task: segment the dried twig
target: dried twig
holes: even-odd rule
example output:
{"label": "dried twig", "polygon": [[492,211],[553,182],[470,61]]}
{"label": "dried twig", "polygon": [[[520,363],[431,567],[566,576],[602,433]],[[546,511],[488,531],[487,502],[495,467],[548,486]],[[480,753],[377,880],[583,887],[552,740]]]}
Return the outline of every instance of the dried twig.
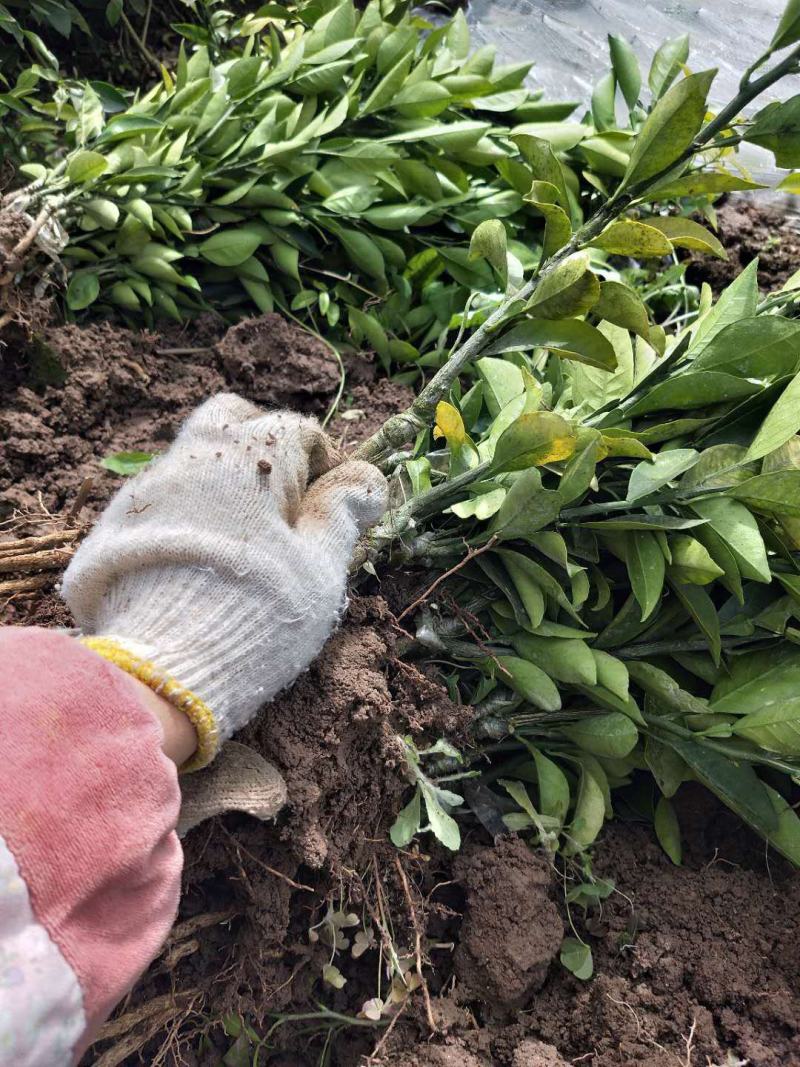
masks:
{"label": "dried twig", "polygon": [[31,592],[40,589],[52,581],[54,577],[52,573],[47,573],[25,578],[16,579],[0,582],[0,597],[9,597],[19,594]]}
{"label": "dried twig", "polygon": [[220,828],[233,843],[238,852],[247,856],[250,860],[270,874],[284,881],[293,889],[314,893],[316,891],[312,887],[295,881],[285,874],[270,866],[265,863],[250,852],[220,823]]}
{"label": "dried twig", "polygon": [[411,604],[405,608],[397,618],[398,623],[423,603],[440,584],[460,570],[473,559],[492,548],[497,541],[497,537],[493,536],[482,546],[476,549],[470,549],[462,560],[441,575],[430,585],[426,591]]}
{"label": "dried twig", "polygon": [[0,574],[14,574],[45,570],[61,570],[70,560],[75,551],[70,548],[55,548],[29,554],[11,555],[0,555]]}
{"label": "dried twig", "polygon": [[10,556],[15,556],[63,545],[73,542],[80,537],[81,531],[74,528],[43,535],[21,538],[5,542],[0,542],[0,559],[5,559]]}
{"label": "dried twig", "polygon": [[400,877],[415,935],[415,956],[416,970],[421,985],[426,1011],[427,1020],[431,1033],[436,1033],[438,1029],[433,1016],[430,994],[422,965],[421,942],[421,932],[413,899],[406,874],[399,857],[395,857],[394,862]]}

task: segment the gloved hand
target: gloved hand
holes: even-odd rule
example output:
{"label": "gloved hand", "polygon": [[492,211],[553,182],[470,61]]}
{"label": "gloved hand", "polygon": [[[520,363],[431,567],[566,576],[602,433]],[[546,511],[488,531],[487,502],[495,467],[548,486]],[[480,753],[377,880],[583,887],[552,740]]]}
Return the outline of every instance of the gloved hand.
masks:
{"label": "gloved hand", "polygon": [[196,769],[210,762],[222,742],[247,723],[262,705],[295,679],[318,654],[344,610],[348,564],[358,536],[381,517],[386,505],[386,481],[374,465],[358,461],[340,462],[332,443],[314,420],[285,412],[265,413],[235,395],[220,395],[206,402],[189,417],[171,448],[118,491],[95,527],[77,551],[63,578],[62,594],[84,636],[84,643],[143,681],[188,714],[198,734],[198,751],[185,769]]}

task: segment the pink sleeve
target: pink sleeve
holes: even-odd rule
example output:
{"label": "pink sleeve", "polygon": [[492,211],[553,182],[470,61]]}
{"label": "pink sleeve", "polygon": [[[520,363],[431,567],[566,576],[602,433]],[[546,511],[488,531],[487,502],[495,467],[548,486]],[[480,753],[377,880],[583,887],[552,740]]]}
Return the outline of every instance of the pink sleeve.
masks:
{"label": "pink sleeve", "polygon": [[161,752],[161,724],[138,701],[133,680],[65,634],[34,628],[0,628],[0,1065],[58,1067],[76,1062],[112,1009],[155,956],[169,933],[179,899],[182,853],[175,831],[180,801],[175,767]]}

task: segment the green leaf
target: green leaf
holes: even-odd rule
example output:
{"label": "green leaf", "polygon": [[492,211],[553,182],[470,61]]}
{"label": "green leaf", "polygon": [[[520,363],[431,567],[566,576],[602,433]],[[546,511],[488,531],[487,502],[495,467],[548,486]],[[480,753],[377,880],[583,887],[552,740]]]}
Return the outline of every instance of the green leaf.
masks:
{"label": "green leaf", "polygon": [[68,307],[75,311],[84,309],[93,303],[99,295],[100,285],[98,275],[93,273],[80,272],[73,275],[67,288],[66,299]]}
{"label": "green leaf", "polygon": [[764,706],[741,717],[732,726],[733,732],[748,739],[760,747],[784,756],[800,756],[800,697],[788,700],[768,700],[769,689],[764,687]]}
{"label": "green leaf", "polygon": [[612,345],[600,331],[583,321],[570,319],[562,321],[535,320],[524,322],[514,327],[484,349],[489,355],[518,350],[529,350],[535,348],[547,348],[562,358],[576,361],[611,371],[616,367],[616,354]]}
{"label": "green leaf", "polygon": [[665,739],[688,765],[701,782],[750,825],[765,837],[778,828],[779,819],[765,787],[748,762],[735,763],[716,751],[693,741],[670,737]]}
{"label": "green leaf", "polygon": [[755,316],[759,297],[757,276],[758,260],[754,259],[747,266],[722,293],[716,303],[700,320],[694,330],[688,351],[697,355],[704,350],[717,334],[732,323]]}
{"label": "green leaf", "polygon": [[800,0],[788,0],[769,47],[776,50],[781,49],[800,40]]}
{"label": "green leaf", "polygon": [[623,183],[627,187],[648,181],[677,161],[689,146],[700,129],[706,113],[706,97],[717,70],[710,70],[687,76],[667,91],[658,101],[637,135]]}
{"label": "green leaf", "polygon": [[773,378],[795,373],[800,359],[797,342],[800,337],[800,323],[776,316],[759,316],[732,322],[715,334],[697,355],[693,363],[694,370],[719,371],[747,378]]}
{"label": "green leaf", "polygon": [[648,79],[650,88],[654,98],[658,99],[669,87],[678,75],[689,56],[689,35],[685,34],[679,37],[667,40],[659,47],[654,56],[651,66]]}
{"label": "green leaf", "polygon": [[777,827],[769,832],[767,838],[772,846],[796,866],[800,868],[800,819],[794,810],[783,796],[766,784],[764,786],[777,819]]}
{"label": "green leaf", "polygon": [[714,562],[707,550],[701,543],[691,536],[679,534],[670,539],[670,549],[672,558],[669,573],[677,581],[697,585],[706,585],[724,573]]}
{"label": "green leaf", "polygon": [[593,960],[590,946],[572,937],[566,937],[562,943],[560,954],[560,961],[565,968],[581,981],[586,981],[592,977],[593,971]]}
{"label": "green leaf", "polygon": [[800,374],[797,374],[790,382],[770,411],[758,431],[746,454],[745,461],[758,460],[782,446],[800,430]]}
{"label": "green leaf", "polygon": [[523,414],[500,435],[495,448],[492,464],[493,471],[515,471],[567,459],[574,453],[577,438],[573,426],[556,413],[542,411]]}
{"label": "green leaf", "polygon": [[602,132],[616,126],[615,107],[616,81],[613,71],[608,71],[596,84],[592,95],[591,104],[592,116],[595,127]]}
{"label": "green leaf", "polygon": [[800,166],[800,93],[783,102],[775,101],[768,104],[755,115],[750,125],[745,128],[744,140],[773,152],[776,166],[782,168],[792,168]]}
{"label": "green leaf", "polygon": [[199,253],[206,259],[219,266],[233,267],[238,266],[251,257],[262,241],[262,235],[258,230],[242,227],[238,229],[227,229],[219,231],[208,238],[199,245]]}
{"label": "green leaf", "polygon": [[677,791],[680,785],[690,777],[691,773],[683,760],[674,749],[665,743],[652,736],[648,736],[645,743],[645,760],[663,795],[668,798],[673,796]]}
{"label": "green leaf", "polygon": [[421,813],[420,790],[416,788],[411,800],[398,814],[388,833],[392,842],[397,848],[405,848],[411,841],[419,829]]}
{"label": "green leaf", "polygon": [[591,649],[595,659],[597,674],[597,683],[606,689],[621,700],[627,702],[629,698],[629,673],[624,663],[616,657],[600,649]]}
{"label": "green leaf", "polygon": [[776,648],[749,652],[732,658],[727,673],[722,675],[712,691],[710,703],[715,712],[743,715],[759,711],[766,703],[777,705],[794,701],[800,693],[800,651],[794,646],[787,643]]}
{"label": "green leaf", "polygon": [[631,473],[626,500],[630,503],[653,494],[662,487],[675,480],[696,463],[700,457],[700,453],[693,449],[671,449],[660,453],[654,457],[653,462],[645,461],[638,464]]}
{"label": "green leaf", "polygon": [[511,558],[504,558],[505,566],[522,603],[529,620],[531,627],[536,628],[541,624],[545,611],[545,601],[543,592],[539,584],[521,567]]}
{"label": "green leaf", "polygon": [[457,823],[448,812],[446,812],[437,799],[436,791],[426,781],[420,781],[420,787],[425,803],[428,818],[429,828],[443,845],[451,851],[457,851],[460,847],[461,841],[459,828]]}
{"label": "green leaf", "polygon": [[582,315],[596,304],[600,294],[600,284],[598,279],[589,269],[589,255],[586,251],[573,254],[564,260],[553,270],[543,276],[526,307],[536,318],[561,319]]}
{"label": "green leaf", "polygon": [[641,74],[638,61],[632,47],[624,37],[608,34],[608,40],[613,70],[629,110],[633,109],[637,103],[641,89]]}
{"label": "green leaf", "polygon": [[521,371],[516,365],[506,360],[484,357],[476,361],[476,368],[483,383],[483,395],[490,414],[495,420],[512,400],[524,392],[525,386]]}
{"label": "green leaf", "polygon": [[524,743],[533,756],[537,775],[539,803],[539,809],[541,813],[557,820],[563,826],[569,808],[570,798],[570,790],[568,781],[565,774],[557,764],[528,742],[522,739]]}
{"label": "green leaf", "polygon": [[668,200],[684,197],[695,198],[708,196],[713,197],[727,192],[749,190],[764,188],[762,184],[725,171],[704,170],[696,171],[658,187],[649,194],[648,199]]}
{"label": "green leaf", "polygon": [[710,405],[750,396],[761,391],[760,386],[741,377],[717,371],[704,370],[684,372],[654,386],[625,413],[632,417],[665,410],[694,410]]}
{"label": "green leaf", "polygon": [[[682,581],[673,581],[671,585],[678,598],[697,625],[704,637],[715,664],[719,665],[721,658],[721,642],[719,622],[716,607],[707,592],[698,585],[686,583]],[[712,566],[717,566],[710,561]]]}
{"label": "green leaf", "polygon": [[635,333],[647,342],[650,330],[647,309],[638,294],[626,285],[620,282],[609,280],[600,283],[599,299],[592,309],[595,316]]}
{"label": "green leaf", "polygon": [[101,466],[117,474],[127,476],[136,474],[151,462],[154,457],[153,453],[134,451],[132,452],[120,452],[105,457],[99,461]]}
{"label": "green leaf", "polygon": [[680,828],[675,810],[670,802],[666,797],[662,796],[659,800],[655,809],[654,824],[657,837],[664,851],[676,866],[681,866],[682,852]]}
{"label": "green leaf", "polygon": [[558,493],[542,488],[541,476],[535,467],[523,472],[515,481],[489,527],[489,533],[504,541],[517,538],[524,539],[546,526],[556,518],[561,508],[561,499]]}
{"label": "green leaf", "polygon": [[800,470],[785,470],[755,476],[727,490],[727,496],[740,501],[750,508],[759,511],[780,516],[800,517]]}
{"label": "green leaf", "polygon": [[[546,192],[541,186],[549,185],[555,195],[551,203],[557,203],[565,212],[569,210],[570,204],[564,170],[556,155],[552,146],[547,140],[527,134],[518,134],[511,138],[517,145],[523,157],[529,165],[534,179],[534,189],[539,185],[539,192]],[[550,199],[545,195],[544,200]]]}
{"label": "green leaf", "polygon": [[541,637],[521,632],[513,638],[511,642],[516,652],[526,660],[547,672],[550,677],[569,684],[593,686],[597,684],[597,667],[591,648],[582,640]]}
{"label": "green leaf", "polygon": [[572,821],[568,831],[568,842],[563,852],[567,855],[574,855],[592,844],[602,828],[606,813],[605,795],[607,787],[602,769],[592,756],[576,757],[581,770],[579,789]]}
{"label": "green leaf", "polygon": [[605,715],[591,715],[580,721],[563,726],[563,731],[573,742],[586,751],[601,758],[624,758],[633,750],[638,740],[638,731],[632,720],[626,715],[619,712],[612,712]]}
{"label": "green leaf", "polygon": [[542,253],[543,258],[547,259],[566,244],[572,235],[572,228],[570,220],[565,210],[555,203],[556,191],[553,186],[545,182],[534,181],[531,192],[523,198],[539,211],[545,218],[545,232]]}
{"label": "green leaf", "polygon": [[672,254],[672,244],[654,225],[624,219],[612,223],[596,238],[590,244],[611,254],[635,257],[651,258],[666,256]]}
{"label": "green leaf", "polygon": [[707,253],[722,259],[727,259],[727,252],[716,236],[704,227],[690,219],[681,216],[651,217],[648,224],[658,230],[670,241],[673,246],[682,247]]}
{"label": "green leaf", "polygon": [[99,152],[87,150],[81,150],[71,157],[67,166],[66,174],[69,180],[77,184],[84,184],[94,181],[108,169],[108,160]]}
{"label": "green leaf", "polygon": [[594,477],[600,451],[600,436],[591,436],[583,446],[579,446],[566,466],[560,482],[558,491],[564,505],[570,504],[583,496],[590,486]]}
{"label": "green leaf", "polygon": [[527,701],[536,707],[549,712],[561,709],[561,700],[558,690],[549,676],[541,668],[523,658],[507,655],[496,656],[496,662],[499,666],[498,679],[504,682]]}
{"label": "green leaf", "polygon": [[385,279],[386,270],[384,258],[376,243],[368,236],[356,230],[341,227],[336,230],[336,235],[347,253],[350,260],[356,267],[370,277],[380,279]]}
{"label": "green leaf", "polygon": [[694,501],[691,506],[698,515],[707,520],[710,527],[722,540],[733,555],[743,576],[755,581],[769,583],[771,576],[764,542],[755,519],[744,505],[725,497],[715,497],[705,500]]}
{"label": "green leaf", "polygon": [[505,277],[506,268],[507,236],[503,223],[497,219],[489,219],[479,224],[474,231],[470,243],[469,256],[472,260],[482,258],[488,261],[501,276]]}
{"label": "green leaf", "polygon": [[657,539],[653,533],[643,531],[625,535],[626,563],[632,590],[641,610],[641,620],[646,621],[660,604],[665,574],[665,560]]}

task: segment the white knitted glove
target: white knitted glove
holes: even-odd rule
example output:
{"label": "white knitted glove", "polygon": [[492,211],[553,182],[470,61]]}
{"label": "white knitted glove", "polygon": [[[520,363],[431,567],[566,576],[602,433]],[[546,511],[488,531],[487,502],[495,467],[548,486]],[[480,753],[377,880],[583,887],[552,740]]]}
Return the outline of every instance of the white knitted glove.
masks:
{"label": "white knitted glove", "polygon": [[335,449],[316,421],[286,412],[265,413],[236,395],[220,395],[206,402],[189,417],[171,448],[120,489],[75,555],[63,578],[62,594],[84,636],[84,642],[148,684],[188,714],[198,731],[199,747],[187,770],[208,764],[221,744],[312,662],[337,623],[344,608],[348,564],[359,534],[381,517],[386,505],[386,482],[376,467],[360,461],[339,462]]}

